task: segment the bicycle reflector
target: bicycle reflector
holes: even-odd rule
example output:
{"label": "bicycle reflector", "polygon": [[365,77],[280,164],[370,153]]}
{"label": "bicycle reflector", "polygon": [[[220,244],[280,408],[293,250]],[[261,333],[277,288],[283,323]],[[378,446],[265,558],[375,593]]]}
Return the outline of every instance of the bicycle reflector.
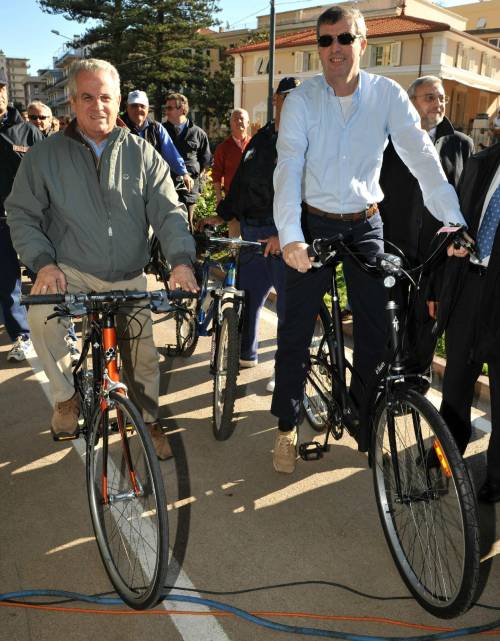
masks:
{"label": "bicycle reflector", "polygon": [[452,478],[452,473],[449,464],[440,444],[440,442],[436,439],[433,444],[433,446],[437,456],[443,472],[447,478]]}

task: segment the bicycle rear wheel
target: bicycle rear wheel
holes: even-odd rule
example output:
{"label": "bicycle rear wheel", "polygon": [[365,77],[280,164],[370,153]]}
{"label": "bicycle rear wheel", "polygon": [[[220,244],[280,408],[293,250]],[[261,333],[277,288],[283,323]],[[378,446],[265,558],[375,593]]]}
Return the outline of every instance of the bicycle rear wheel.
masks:
{"label": "bicycle rear wheel", "polygon": [[441,416],[429,401],[414,390],[395,391],[390,405],[384,397],[377,410],[372,441],[372,460],[374,484],[379,514],[387,542],[399,572],[411,593],[424,609],[441,618],[450,618],[465,612],[472,604],[478,585],[480,556],[477,505],[466,466],[448,429]]}
{"label": "bicycle rear wheel", "polygon": [[226,307],[223,311],[223,318],[220,330],[216,352],[213,391],[213,432],[216,439],[221,441],[230,438],[235,428],[235,424],[233,420],[233,413],[237,387],[237,379],[239,368],[239,345],[238,316],[234,308]]}
{"label": "bicycle rear wheel", "polygon": [[325,430],[329,424],[330,406],[333,400],[332,394],[333,388],[332,368],[334,361],[333,336],[331,332],[331,317],[324,303],[322,303],[309,349],[310,355],[310,369],[307,376],[304,389],[303,406],[308,422],[314,430],[321,432]]}
{"label": "bicycle rear wheel", "polygon": [[[161,597],[168,564],[168,526],[165,491],[159,466],[149,434],[145,429],[142,418],[130,400],[117,392],[110,392],[110,408],[96,411],[87,447],[87,488],[92,522],[103,563],[113,585],[122,599],[132,608],[143,609],[156,604]],[[109,424],[116,421],[118,425],[118,432],[114,434]]]}

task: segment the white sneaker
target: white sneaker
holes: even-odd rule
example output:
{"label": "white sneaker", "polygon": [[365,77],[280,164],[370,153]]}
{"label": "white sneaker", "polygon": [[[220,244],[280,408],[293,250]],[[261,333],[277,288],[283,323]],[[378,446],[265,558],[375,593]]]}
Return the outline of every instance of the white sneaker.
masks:
{"label": "white sneaker", "polygon": [[256,367],[258,363],[258,359],[250,360],[243,359],[239,358],[239,364],[241,368],[252,368]]}
{"label": "white sneaker", "polygon": [[8,361],[17,361],[19,362],[25,360],[27,357],[33,350],[33,346],[30,338],[21,335],[17,338],[15,343],[8,353],[7,358]]}
{"label": "white sneaker", "polygon": [[273,371],[273,374],[269,380],[266,385],[266,390],[271,393],[274,392],[275,386],[275,374]]}

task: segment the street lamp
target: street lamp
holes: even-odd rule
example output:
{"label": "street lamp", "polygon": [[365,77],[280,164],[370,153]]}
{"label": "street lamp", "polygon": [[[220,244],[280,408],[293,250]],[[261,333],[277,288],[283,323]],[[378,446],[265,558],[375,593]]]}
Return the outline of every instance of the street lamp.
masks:
{"label": "street lamp", "polygon": [[72,41],[75,39],[60,33],[58,30],[53,29],[49,30],[54,34],[66,39],[67,40]]}

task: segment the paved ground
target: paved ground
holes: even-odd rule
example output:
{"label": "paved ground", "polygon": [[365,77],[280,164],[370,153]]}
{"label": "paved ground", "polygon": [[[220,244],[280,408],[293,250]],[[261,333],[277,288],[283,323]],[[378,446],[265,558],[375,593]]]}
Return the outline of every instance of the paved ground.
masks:
{"label": "paved ground", "polygon": [[[259,368],[242,371],[239,378],[238,423],[234,436],[227,442],[215,442],[211,430],[211,382],[208,370],[209,339],[201,339],[196,353],[189,359],[169,359],[162,350],[162,415],[170,433],[176,459],[161,464],[168,492],[171,542],[175,559],[168,580],[178,594],[181,588],[216,592],[208,597],[251,611],[309,613],[350,617],[386,617],[422,625],[459,627],[476,625],[500,619],[500,612],[483,606],[500,607],[499,513],[493,508],[481,508],[482,546],[489,559],[483,563],[483,588],[478,604],[461,618],[445,623],[424,612],[409,596],[393,564],[380,527],[366,457],[356,451],[353,441],[345,437],[320,462],[300,462],[294,475],[284,477],[273,472],[270,459],[276,424],[269,412],[270,398],[264,387],[272,371],[275,327],[274,316],[267,310],[263,324]],[[81,443],[56,445],[48,432],[51,409],[36,358],[30,363],[6,364],[8,342],[3,327],[0,331],[0,417],[0,477],[4,488],[0,527],[0,593],[33,588],[55,588],[91,594],[110,592],[111,588],[100,561],[89,518]],[[180,614],[168,615],[161,606],[158,614],[100,614],[89,612],[91,605],[72,603],[87,612],[61,612],[0,607],[0,641],[116,640],[151,641],[289,641],[295,635],[267,630],[236,618]],[[425,632],[378,622],[277,617],[275,621],[361,634],[411,637]],[[478,431],[468,453],[477,484],[482,483],[487,435]],[[158,345],[165,345],[168,322],[155,325]],[[170,603],[164,606],[177,612],[197,608]],[[476,413],[483,428],[489,420],[479,408]],[[312,433],[304,423],[300,438],[311,439]],[[439,403],[439,391],[433,390],[432,398]]]}

